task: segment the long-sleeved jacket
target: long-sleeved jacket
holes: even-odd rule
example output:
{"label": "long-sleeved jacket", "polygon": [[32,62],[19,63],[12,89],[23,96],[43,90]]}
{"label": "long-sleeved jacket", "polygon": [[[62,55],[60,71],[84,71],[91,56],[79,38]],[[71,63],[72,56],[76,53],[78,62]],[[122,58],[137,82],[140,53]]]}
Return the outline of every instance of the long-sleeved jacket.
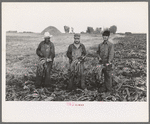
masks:
{"label": "long-sleeved jacket", "polygon": [[36,48],[36,53],[39,57],[44,58],[51,58],[52,60],[52,62],[55,56],[55,49],[54,45],[51,41],[47,44],[46,45],[45,41],[42,41],[39,45],[37,49]]}
{"label": "long-sleeved jacket", "polygon": [[80,45],[78,49],[74,44],[69,45],[67,52],[67,56],[69,59],[71,63],[73,59],[74,60],[78,58],[79,57],[87,55],[86,54],[86,50],[84,45],[80,43]]}
{"label": "long-sleeved jacket", "polygon": [[98,46],[97,54],[101,57],[102,61],[102,63],[105,63],[112,62],[112,61],[114,58],[114,46],[111,42],[107,41],[108,42],[103,42],[100,44]]}

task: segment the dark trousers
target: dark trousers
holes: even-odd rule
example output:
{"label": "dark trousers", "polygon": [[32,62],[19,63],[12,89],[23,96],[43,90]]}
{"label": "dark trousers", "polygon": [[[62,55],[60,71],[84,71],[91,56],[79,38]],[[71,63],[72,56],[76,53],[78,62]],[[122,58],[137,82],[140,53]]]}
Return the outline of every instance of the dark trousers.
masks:
{"label": "dark trousers", "polygon": [[107,90],[105,91],[111,92],[112,90],[112,74],[113,70],[111,69],[104,68],[102,71],[102,72],[104,75],[104,88]]}
{"label": "dark trousers", "polygon": [[77,84],[81,85],[78,87],[82,87],[80,88],[85,89],[85,80],[84,67],[84,63],[81,63],[80,65],[80,69],[77,75],[76,75],[72,73],[71,72],[70,68],[69,71],[70,77],[69,75],[70,78],[69,79],[68,90],[71,90],[76,88],[76,84]]}
{"label": "dark trousers", "polygon": [[40,77],[37,71],[36,74],[36,84],[34,84],[38,87],[43,86],[51,86],[51,81],[50,76],[53,62],[46,62],[45,75],[44,79],[41,75]]}

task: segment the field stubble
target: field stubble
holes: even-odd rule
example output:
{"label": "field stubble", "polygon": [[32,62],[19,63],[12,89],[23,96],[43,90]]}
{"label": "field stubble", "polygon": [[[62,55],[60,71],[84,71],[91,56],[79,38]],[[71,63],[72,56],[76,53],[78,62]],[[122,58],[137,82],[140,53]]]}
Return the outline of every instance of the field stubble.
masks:
{"label": "field stubble", "polygon": [[94,57],[98,56],[96,55],[97,45],[102,41],[102,37],[99,35],[87,35],[85,34],[81,36],[81,42],[86,46],[88,55],[87,56],[85,64],[86,84],[88,89],[84,90],[78,89],[75,91],[69,93],[65,91],[69,78],[68,72],[69,64],[68,59],[66,56],[66,51],[69,45],[69,44],[73,43],[73,34],[63,34],[59,36],[51,38],[55,46],[56,56],[54,62],[51,76],[53,88],[45,88],[35,89],[34,85],[36,69],[38,58],[35,52],[37,47],[39,43],[43,40],[42,35],[38,34],[31,34],[26,35],[22,34],[14,35],[8,34],[6,38],[6,50],[7,48],[6,57],[6,100],[9,101],[146,101],[146,75],[146,35],[133,35],[129,36],[111,35],[111,42],[117,42],[115,45],[115,57],[114,61],[115,67],[113,74],[114,78],[113,85],[114,90],[112,95],[108,96],[104,93],[99,93],[96,86],[103,81],[97,79],[95,74],[90,69],[95,68],[99,61]]}

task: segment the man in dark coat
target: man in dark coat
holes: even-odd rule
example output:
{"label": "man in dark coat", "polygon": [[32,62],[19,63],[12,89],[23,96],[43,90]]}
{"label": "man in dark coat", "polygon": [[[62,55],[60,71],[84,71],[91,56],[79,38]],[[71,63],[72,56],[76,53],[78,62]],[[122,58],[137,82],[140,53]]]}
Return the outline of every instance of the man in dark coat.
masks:
{"label": "man in dark coat", "polygon": [[102,33],[103,39],[104,41],[98,45],[98,49],[97,53],[99,56],[99,60],[101,65],[102,63],[105,67],[102,72],[104,73],[104,88],[103,86],[104,90],[102,91],[105,91],[109,93],[112,91],[112,67],[109,65],[112,65],[112,62],[114,58],[114,45],[110,42],[108,40],[110,35],[110,31],[108,30],[107,30]]}
{"label": "man in dark coat", "polygon": [[50,32],[45,32],[44,37],[44,41],[41,42],[36,50],[36,54],[38,55],[40,60],[37,68],[36,79],[36,85],[37,87],[44,86],[51,86],[50,77],[50,75],[52,67],[53,62],[55,55],[55,50],[54,45],[50,40],[50,38],[53,36],[48,33]]}
{"label": "man in dark coat", "polygon": [[[80,58],[82,59],[86,54],[86,50],[84,45],[81,43],[80,42],[80,34],[74,34],[74,43],[70,45],[69,46],[67,52],[67,56],[69,59],[70,67],[73,62],[74,61]],[[85,89],[85,82],[84,67],[84,62],[81,62],[80,65],[80,69],[78,73],[77,79],[77,83],[81,85],[79,86],[83,89]],[[76,83],[75,80],[75,75],[72,75],[70,72],[70,79],[68,87],[68,90],[71,90],[75,88],[76,87],[75,84]]]}

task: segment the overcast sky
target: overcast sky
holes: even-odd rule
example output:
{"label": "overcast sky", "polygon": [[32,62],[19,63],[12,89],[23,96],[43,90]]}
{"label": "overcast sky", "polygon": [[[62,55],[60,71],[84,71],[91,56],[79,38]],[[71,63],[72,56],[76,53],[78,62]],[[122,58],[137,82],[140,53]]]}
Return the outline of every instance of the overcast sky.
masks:
{"label": "overcast sky", "polygon": [[11,3],[5,2],[7,3],[2,3],[2,24],[7,31],[10,30],[16,30],[20,32],[23,31],[42,32],[46,27],[50,26],[54,26],[60,30],[62,32],[64,32],[63,26],[66,25],[74,28],[74,31],[77,32],[86,31],[87,27],[88,26],[92,26],[93,28],[100,27],[109,27],[113,25],[117,25],[117,32],[125,32],[130,31],[136,33],[145,33],[147,32],[148,24],[148,2],[89,2],[84,2],[80,3],[74,2],[67,3],[65,2],[55,3],[50,2],[44,3],[45,2],[38,3],[32,2],[34,3],[22,3],[24,2],[16,3]]}

